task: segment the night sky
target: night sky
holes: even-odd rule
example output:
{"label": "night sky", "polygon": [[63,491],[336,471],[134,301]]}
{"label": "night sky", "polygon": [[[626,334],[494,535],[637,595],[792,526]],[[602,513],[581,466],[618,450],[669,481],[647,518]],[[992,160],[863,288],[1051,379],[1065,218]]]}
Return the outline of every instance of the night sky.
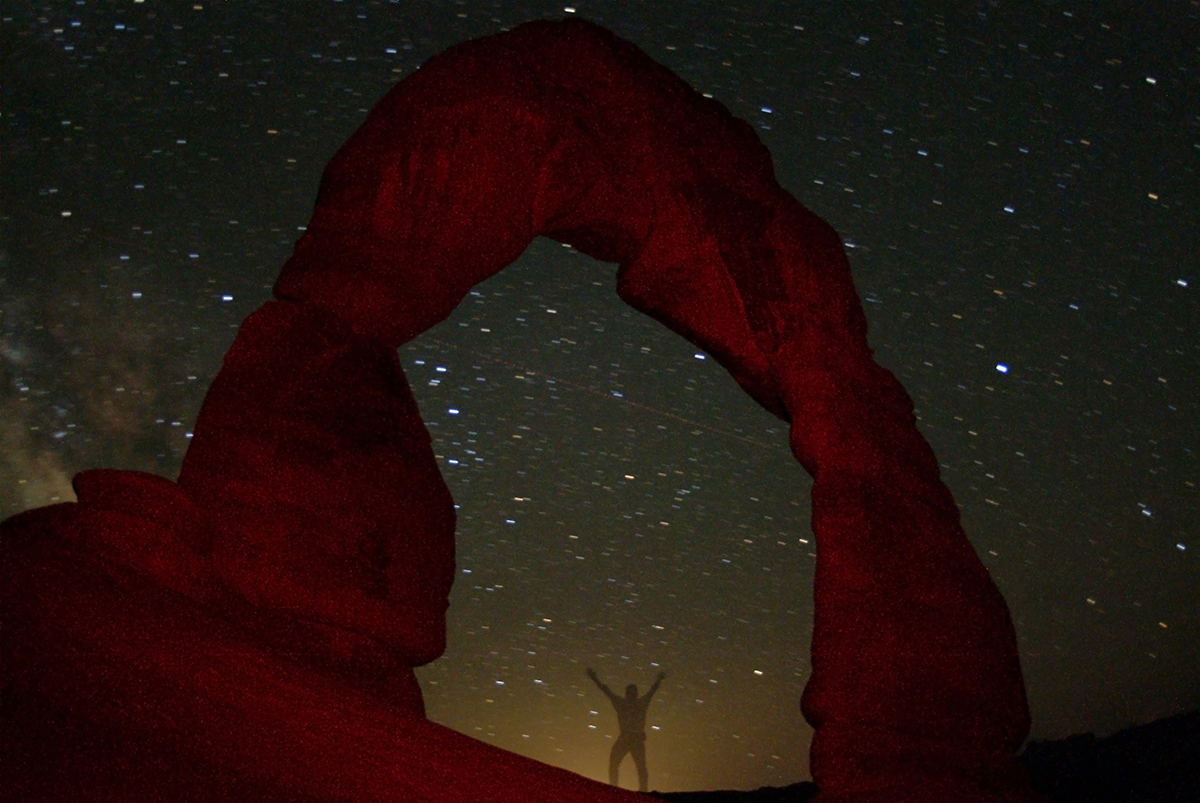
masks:
{"label": "night sky", "polygon": [[[579,2],[144,2],[3,4],[0,195],[0,516],[70,497],[69,477],[86,467],[126,467],[176,477],[200,403],[241,320],[262,303],[310,214],[323,166],[389,87],[450,44],[570,13],[607,26],[751,123],[773,155],[780,183],[842,234],[868,318],[877,359],[903,382],[961,508],[966,532],[1006,598],[1016,623],[1036,739],[1115,729],[1200,707],[1200,1],[1153,4],[1070,2]],[[399,350],[458,510],[458,567],[446,657],[419,671],[431,718],[499,746],[603,780],[617,719],[583,672],[590,665],[615,689],[669,675],[649,711],[650,786],[665,790],[780,785],[807,777],[808,730],[798,710],[808,668],[813,562],[808,477],[788,453],[785,424],[757,407],[711,358],[615,297],[615,267],[540,239],[511,268],[477,287],[449,319]]]}

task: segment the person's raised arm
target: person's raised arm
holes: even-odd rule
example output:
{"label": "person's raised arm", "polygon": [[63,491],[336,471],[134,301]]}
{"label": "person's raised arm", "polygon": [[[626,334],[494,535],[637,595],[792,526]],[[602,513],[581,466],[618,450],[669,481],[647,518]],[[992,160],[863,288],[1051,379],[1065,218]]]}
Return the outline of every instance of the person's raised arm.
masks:
{"label": "person's raised arm", "polygon": [[666,672],[660,672],[652,685],[644,697],[648,700],[653,697],[656,692],[657,692],[666,676]]}
{"label": "person's raised arm", "polygon": [[593,682],[605,695],[611,699],[616,699],[615,695],[608,686],[601,682],[593,668],[589,667],[586,670],[587,675]]}

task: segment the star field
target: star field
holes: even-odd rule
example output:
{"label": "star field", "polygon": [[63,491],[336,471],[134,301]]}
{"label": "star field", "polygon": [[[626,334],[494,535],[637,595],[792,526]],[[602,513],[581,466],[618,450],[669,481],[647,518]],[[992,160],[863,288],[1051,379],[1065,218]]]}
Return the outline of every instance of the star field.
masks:
{"label": "star field", "polygon": [[[1006,598],[1016,624],[1036,739],[1114,730],[1200,706],[1200,415],[1200,180],[1200,2],[1178,2],[1163,10],[1104,3],[640,3],[390,2],[234,3],[72,2],[7,4],[0,12],[3,51],[0,261],[0,516],[70,497],[69,478],[80,469],[109,465],[176,477],[200,403],[241,320],[269,297],[271,284],[309,218],[323,166],[385,91],[445,47],[534,19],[576,14],[613,29],[752,125],[772,153],[781,185],[835,226],[845,242],[878,360],[902,381],[960,507],[966,532]],[[541,239],[512,267],[476,287],[448,319],[399,350],[458,509],[458,563],[447,655],[419,672],[431,718],[479,739],[601,779],[617,727],[610,705],[583,674],[592,665],[614,689],[669,674],[648,712],[650,787],[667,790],[780,785],[806,778],[808,729],[799,714],[812,620],[809,479],[787,451],[787,425],[757,407],[711,358],[615,297],[615,267]]]}

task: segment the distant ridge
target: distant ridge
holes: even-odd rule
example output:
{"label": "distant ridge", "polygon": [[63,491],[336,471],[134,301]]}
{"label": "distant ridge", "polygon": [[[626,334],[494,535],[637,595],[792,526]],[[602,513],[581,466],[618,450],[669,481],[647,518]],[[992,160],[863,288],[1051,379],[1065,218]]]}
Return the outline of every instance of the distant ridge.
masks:
{"label": "distant ridge", "polygon": [[[1078,734],[1059,740],[1029,743],[1019,759],[1028,771],[1031,785],[1052,803],[1200,803],[1200,711],[1193,711],[1125,729],[1108,737],[1098,739],[1091,733]],[[765,787],[752,791],[673,792],[651,792],[652,796],[676,803],[806,803],[816,795],[817,787],[808,781],[779,788]]]}
{"label": "distant ridge", "polygon": [[1200,803],[1200,711],[1193,711],[1125,729],[1100,740],[1091,733],[1077,734],[1061,740],[1029,743],[1020,758],[1029,773],[1031,785],[1054,803]]}

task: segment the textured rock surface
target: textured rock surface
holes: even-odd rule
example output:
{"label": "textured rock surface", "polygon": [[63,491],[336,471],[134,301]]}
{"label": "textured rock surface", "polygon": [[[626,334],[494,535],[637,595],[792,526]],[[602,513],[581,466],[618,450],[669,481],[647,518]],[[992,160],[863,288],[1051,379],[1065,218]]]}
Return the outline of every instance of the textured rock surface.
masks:
{"label": "textured rock surface", "polygon": [[758,403],[791,422],[792,452],[814,477],[813,524],[818,546],[812,670],[802,709],[816,730],[810,764],[823,801],[1015,801],[1032,799],[1013,755],[1028,730],[1028,714],[1008,609],[961,531],[957,511],[900,385],[871,359],[863,315],[837,234],[777,185],[769,154],[749,128],[630,45],[585,22],[533,23],[445,51],[389,93],[326,168],[312,221],[274,288],[277,298],[247,319],[206,399],[178,485],[120,472],[79,477],[79,503],[26,514],[4,525],[4,632],[6,739],[31,783],[50,755],[75,761],[82,784],[103,776],[152,797],[221,783],[243,799],[620,800],[628,794],[501,752],[426,722],[411,669],[441,653],[452,564],[453,509],[393,348],[444,318],[473,286],[514,260],[536,235],[550,236],[619,266],[619,296],[715,356]]}

